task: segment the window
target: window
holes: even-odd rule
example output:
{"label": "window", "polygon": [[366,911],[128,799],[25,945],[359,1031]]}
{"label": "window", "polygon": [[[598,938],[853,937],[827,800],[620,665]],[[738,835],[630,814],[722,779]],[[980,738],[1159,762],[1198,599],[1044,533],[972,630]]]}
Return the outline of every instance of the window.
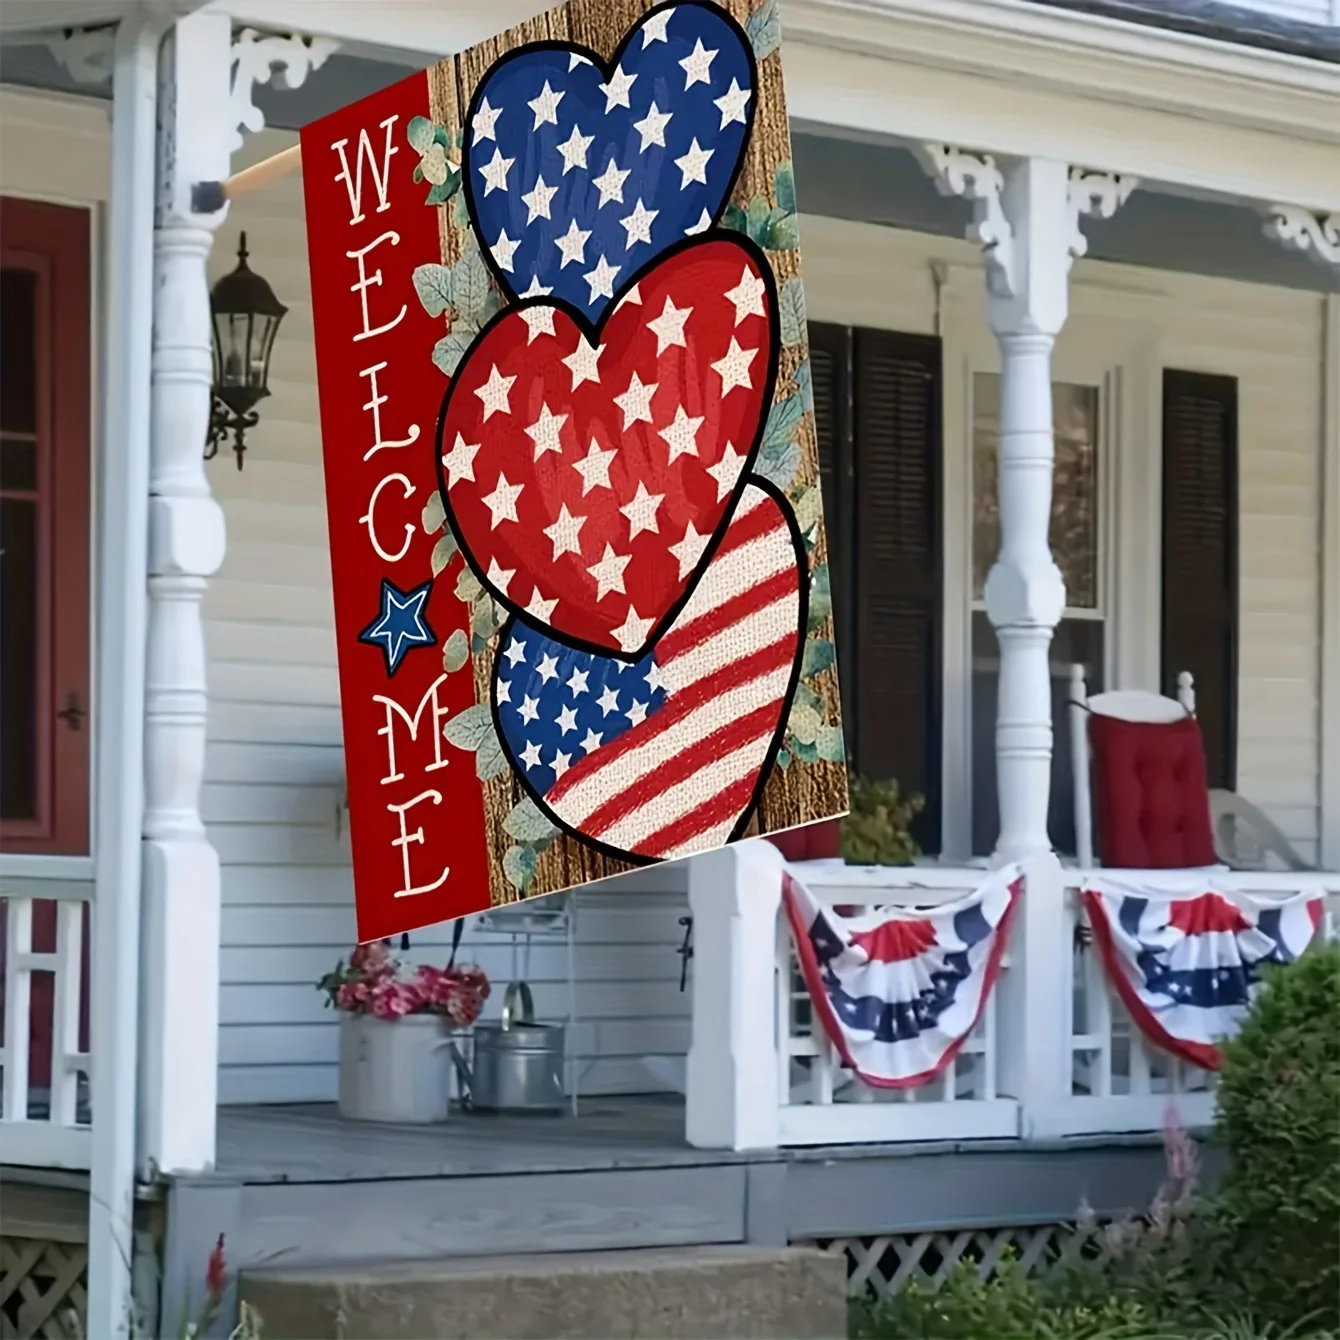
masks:
{"label": "window", "polygon": [[89,225],[87,211],[7,198],[0,200],[0,850],[6,853],[79,855],[89,852],[89,329]]}
{"label": "window", "polygon": [[940,343],[931,337],[813,323],[810,327],[812,373],[840,678],[848,747],[856,773],[872,779],[895,779],[907,790],[924,794],[927,804],[914,831],[925,851],[940,849],[941,649],[942,645]]}
{"label": "window", "polygon": [[1188,670],[1194,677],[1197,714],[1205,746],[1208,784],[1213,788],[1236,788],[1236,720],[1238,657],[1238,617],[1237,384],[1234,378],[1167,369],[1163,379],[1162,691],[1175,697],[1177,674]]}
{"label": "window", "polygon": [[[1051,652],[1054,743],[1048,833],[1059,852],[1075,852],[1072,775],[1067,704],[1069,665],[1083,663],[1090,692],[1103,688],[1105,640],[1100,511],[1100,397],[1098,387],[1057,382],[1053,387],[1053,421],[1056,444],[1049,546],[1065,582],[1067,607],[1054,635]],[[995,734],[999,662],[997,639],[984,610],[985,579],[997,556],[1000,542],[998,490],[999,376],[978,372],[973,379],[972,459],[973,515],[972,695],[973,849],[980,855],[992,851],[998,834]]]}

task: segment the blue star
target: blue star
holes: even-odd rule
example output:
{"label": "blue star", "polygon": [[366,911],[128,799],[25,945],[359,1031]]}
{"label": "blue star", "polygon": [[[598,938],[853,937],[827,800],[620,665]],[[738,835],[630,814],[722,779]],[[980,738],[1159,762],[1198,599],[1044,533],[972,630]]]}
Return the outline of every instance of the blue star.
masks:
{"label": "blue star", "polygon": [[425,620],[425,606],[433,584],[429,581],[405,593],[385,578],[381,584],[381,604],[379,616],[357,636],[360,642],[379,647],[383,652],[388,678],[395,674],[407,652],[417,646],[434,646],[437,638]]}

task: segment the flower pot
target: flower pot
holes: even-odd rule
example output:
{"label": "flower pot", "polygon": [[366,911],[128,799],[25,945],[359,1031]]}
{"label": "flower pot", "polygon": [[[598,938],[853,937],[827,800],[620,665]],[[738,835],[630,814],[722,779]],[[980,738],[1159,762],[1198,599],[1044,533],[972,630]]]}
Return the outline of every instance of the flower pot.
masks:
{"label": "flower pot", "polygon": [[449,1113],[451,1067],[448,1052],[448,1039],[439,1016],[428,1014],[410,1015],[393,1021],[368,1015],[342,1013],[340,1021],[339,1110],[341,1117],[360,1121],[405,1124],[427,1124],[444,1121]]}

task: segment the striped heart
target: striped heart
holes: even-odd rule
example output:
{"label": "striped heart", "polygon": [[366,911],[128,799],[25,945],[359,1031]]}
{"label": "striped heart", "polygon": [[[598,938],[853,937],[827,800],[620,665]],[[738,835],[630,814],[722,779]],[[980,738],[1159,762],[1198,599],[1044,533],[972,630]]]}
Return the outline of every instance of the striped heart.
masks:
{"label": "striped heart", "polygon": [[574,648],[552,639],[519,615],[502,630],[491,691],[498,733],[515,773],[536,803],[560,827],[613,856],[644,862],[675,858],[716,847],[742,834],[776,757],[798,675],[807,617],[806,555],[789,503],[768,483],[751,478],[719,548],[687,603],[661,639],[636,664]]}

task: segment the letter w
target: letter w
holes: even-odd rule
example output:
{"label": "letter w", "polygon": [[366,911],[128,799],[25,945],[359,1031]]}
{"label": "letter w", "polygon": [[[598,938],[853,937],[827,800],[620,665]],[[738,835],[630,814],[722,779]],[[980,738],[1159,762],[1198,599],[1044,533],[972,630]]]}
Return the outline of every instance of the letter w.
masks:
{"label": "letter w", "polygon": [[399,148],[392,143],[392,130],[400,115],[396,113],[380,124],[385,132],[385,145],[379,170],[367,128],[360,131],[355,168],[352,174],[347,159],[346,147],[349,142],[347,138],[331,145],[340,158],[341,170],[333,180],[345,182],[351,209],[351,226],[360,223],[365,217],[361,206],[364,164],[366,159],[379,202],[376,212],[382,212],[389,208],[387,193],[389,182],[389,159]]}

